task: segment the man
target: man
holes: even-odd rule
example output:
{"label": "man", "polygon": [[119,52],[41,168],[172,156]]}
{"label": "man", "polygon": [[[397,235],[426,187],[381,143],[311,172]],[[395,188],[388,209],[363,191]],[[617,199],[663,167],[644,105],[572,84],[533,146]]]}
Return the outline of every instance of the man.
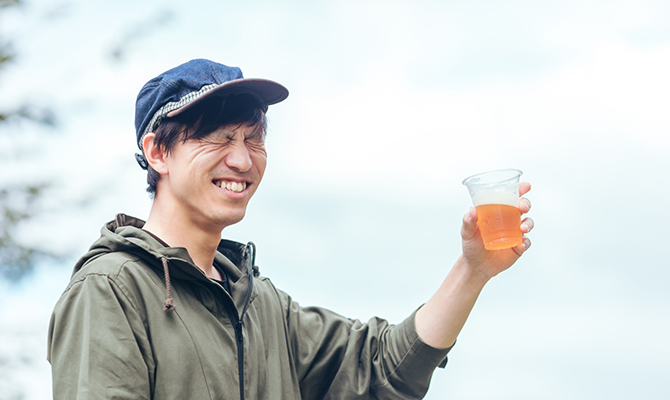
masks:
{"label": "man", "polygon": [[[146,222],[120,214],[101,229],[101,237],[77,263],[70,284],[55,307],[49,330],[49,359],[53,368],[54,399],[411,399],[424,397],[434,368],[444,363],[481,289],[489,279],[512,265],[531,243],[527,239],[517,248],[492,252],[485,251],[476,223],[476,211],[471,208],[462,221],[463,252],[437,292],[430,300],[397,326],[376,317],[365,323],[348,319],[321,308],[300,306],[265,277],[260,277],[254,265],[255,247],[221,239],[222,230],[244,218],[247,204],[263,177],[266,164],[266,108],[287,98],[288,90],[273,81],[243,78],[240,70],[205,60],[193,60],[162,74],[145,85],[138,95],[136,110],[136,135],[141,152],[137,160],[148,172],[149,191],[155,198]],[[529,217],[520,223],[524,234],[531,230],[534,222]],[[523,213],[529,211],[530,203],[523,198],[518,205]],[[528,184],[521,184],[522,196],[531,188]]]}

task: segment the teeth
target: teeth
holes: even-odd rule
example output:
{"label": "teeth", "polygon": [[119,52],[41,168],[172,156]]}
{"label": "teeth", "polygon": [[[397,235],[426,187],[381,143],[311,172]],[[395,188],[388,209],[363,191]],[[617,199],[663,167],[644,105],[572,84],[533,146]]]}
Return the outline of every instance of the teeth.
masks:
{"label": "teeth", "polygon": [[244,191],[246,188],[246,182],[235,182],[218,181],[217,186],[233,192],[239,192],[237,193]]}

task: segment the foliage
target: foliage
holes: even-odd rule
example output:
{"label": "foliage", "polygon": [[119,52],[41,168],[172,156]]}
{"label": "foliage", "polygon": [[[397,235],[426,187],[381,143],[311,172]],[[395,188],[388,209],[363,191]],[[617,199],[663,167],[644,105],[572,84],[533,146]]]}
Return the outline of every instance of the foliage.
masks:
{"label": "foliage", "polygon": [[[17,236],[22,226],[45,212],[38,207],[41,199],[48,186],[39,182],[29,182],[19,185],[15,184],[7,185],[0,181],[0,279],[4,277],[15,281],[26,275],[39,260],[55,256],[46,252],[41,248],[27,246],[20,243]],[[124,29],[119,29],[119,38],[111,47],[108,53],[108,61],[114,63],[123,63],[132,56],[134,46],[172,22],[176,14],[168,8],[162,6],[147,17],[141,18]],[[18,101],[14,105],[0,109],[0,137],[5,138],[16,133],[17,129],[4,129],[11,126],[22,128],[24,124],[31,124],[50,129],[52,132],[59,131],[59,122],[54,109],[24,102]],[[10,39],[2,36],[9,34],[0,29],[0,78],[7,73],[7,66],[20,63],[20,53],[14,47]],[[24,6],[23,0],[0,0],[0,14],[10,9],[17,10]],[[0,157],[0,178],[3,177],[1,169],[6,163]],[[53,18],[53,14],[44,14],[49,18]],[[12,149],[2,148],[7,153]],[[48,129],[43,129],[44,134]]]}
{"label": "foliage", "polygon": [[24,276],[40,258],[53,258],[54,256],[49,253],[34,247],[26,246],[16,241],[16,231],[20,224],[38,214],[37,202],[47,185],[41,184],[39,185],[29,185],[11,186],[0,188],[0,270],[6,279],[17,280]]}
{"label": "foliage", "polygon": [[[39,259],[56,257],[51,254],[38,248],[24,245],[17,241],[16,234],[21,224],[40,214],[36,203],[46,188],[46,184],[40,183],[25,183],[20,185],[14,184],[0,187],[0,276],[14,281],[19,279],[29,272]],[[0,128],[12,122],[28,121],[52,128],[57,125],[55,115],[52,110],[35,106],[31,104],[21,104],[9,110],[0,110]],[[0,37],[0,72],[9,63],[14,61],[16,55],[11,44],[7,41]],[[19,0],[0,0],[0,11],[21,4]],[[0,129],[0,135],[4,131]],[[2,163],[0,159],[0,168]]]}
{"label": "foliage", "polygon": [[16,5],[20,4],[20,0],[0,0],[0,8],[8,7],[9,6]]}

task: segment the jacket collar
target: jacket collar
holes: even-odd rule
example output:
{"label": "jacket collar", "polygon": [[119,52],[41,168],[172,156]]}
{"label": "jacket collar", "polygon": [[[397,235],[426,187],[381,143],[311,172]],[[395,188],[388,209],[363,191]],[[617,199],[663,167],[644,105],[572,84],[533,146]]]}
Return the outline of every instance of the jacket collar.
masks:
{"label": "jacket collar", "polygon": [[[154,237],[142,229],[146,221],[123,214],[118,214],[115,219],[107,223],[101,230],[101,237],[92,245],[90,250],[75,266],[75,273],[88,262],[106,253],[115,252],[127,252],[142,258],[150,267],[160,273],[164,272],[161,259],[167,259],[170,278],[174,280],[199,281],[209,285],[215,285],[195,264],[185,248],[181,247],[167,247]],[[231,290],[230,294],[240,316],[244,309],[258,294],[256,288],[252,286],[251,296],[247,296],[253,273],[249,246],[241,243],[222,239],[215,255],[215,261],[224,271],[231,282]]]}

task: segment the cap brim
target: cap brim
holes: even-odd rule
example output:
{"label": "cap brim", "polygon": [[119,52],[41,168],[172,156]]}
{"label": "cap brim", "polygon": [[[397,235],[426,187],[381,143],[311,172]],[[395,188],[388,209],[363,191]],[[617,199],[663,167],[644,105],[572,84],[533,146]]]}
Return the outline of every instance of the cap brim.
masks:
{"label": "cap brim", "polygon": [[225,97],[232,94],[250,94],[256,97],[262,105],[266,106],[278,103],[286,99],[289,93],[287,89],[282,85],[273,81],[264,79],[248,78],[243,78],[226,82],[213,89],[187,104],[182,107],[167,113],[167,117],[172,117],[188,109],[203,100],[214,96],[221,97]]}

